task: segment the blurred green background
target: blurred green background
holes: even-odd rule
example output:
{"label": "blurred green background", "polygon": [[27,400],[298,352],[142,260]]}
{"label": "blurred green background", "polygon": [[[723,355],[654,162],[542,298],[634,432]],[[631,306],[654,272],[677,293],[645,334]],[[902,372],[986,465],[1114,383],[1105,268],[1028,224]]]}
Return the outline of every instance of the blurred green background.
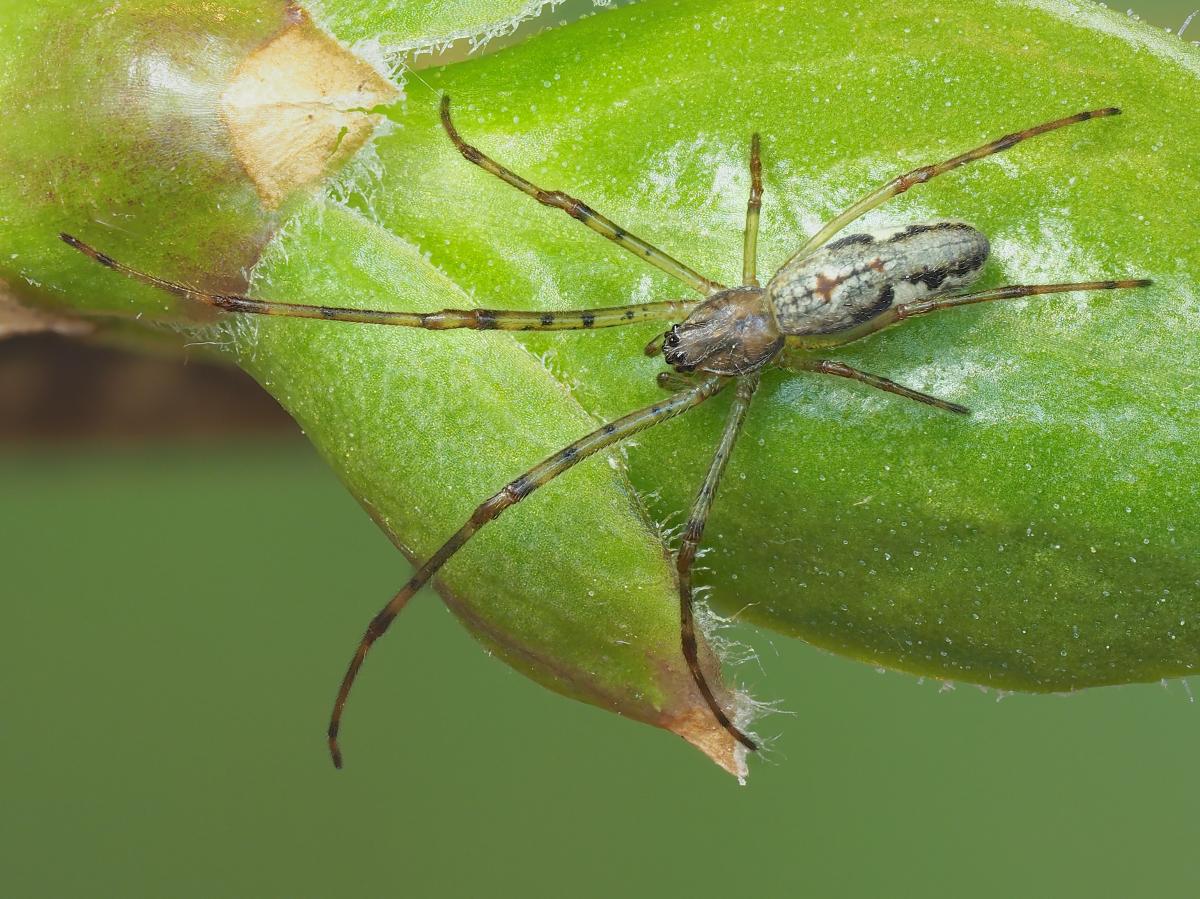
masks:
{"label": "blurred green background", "polygon": [[[0,893],[6,896],[332,897],[354,895],[465,896],[755,895],[890,896],[1195,896],[1200,888],[1194,813],[1200,793],[1200,712],[1183,683],[1102,689],[1067,697],[998,696],[873,670],[767,633],[739,632],[758,657],[738,670],[756,694],[787,710],[759,724],[770,745],[743,788],[673,736],[552,695],[487,657],[429,592],[411,606],[373,658],[347,716],[345,772],[330,767],[322,735],[330,701],[361,627],[405,576],[406,564],[310,450],[243,379],[39,341],[0,343],[0,659],[6,698],[0,743]],[[1190,3],[1138,1],[1137,12],[1158,25],[1179,27]]]}

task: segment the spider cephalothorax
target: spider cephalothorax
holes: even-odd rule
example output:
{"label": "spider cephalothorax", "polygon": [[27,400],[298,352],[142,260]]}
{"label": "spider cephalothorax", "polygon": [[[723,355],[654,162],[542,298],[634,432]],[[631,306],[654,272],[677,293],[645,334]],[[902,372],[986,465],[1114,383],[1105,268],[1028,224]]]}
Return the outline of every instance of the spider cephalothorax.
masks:
{"label": "spider cephalothorax", "polygon": [[662,347],[665,361],[678,371],[685,373],[698,370],[713,374],[733,376],[747,374],[761,368],[773,359],[784,346],[784,336],[776,326],[765,290],[755,287],[740,287],[719,292],[695,308],[685,321],[675,325],[663,336]]}

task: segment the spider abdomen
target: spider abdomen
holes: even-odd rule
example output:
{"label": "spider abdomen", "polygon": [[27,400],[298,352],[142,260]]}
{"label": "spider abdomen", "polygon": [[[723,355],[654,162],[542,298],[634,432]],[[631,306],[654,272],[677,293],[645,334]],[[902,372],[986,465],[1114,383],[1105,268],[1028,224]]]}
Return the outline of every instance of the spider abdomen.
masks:
{"label": "spider abdomen", "polygon": [[972,283],[978,276],[989,254],[988,237],[971,225],[956,221],[939,221],[847,235],[830,242],[810,255],[789,261],[773,277],[766,289],[777,325],[784,335],[830,334],[849,329],[874,318],[892,306],[912,302]]}

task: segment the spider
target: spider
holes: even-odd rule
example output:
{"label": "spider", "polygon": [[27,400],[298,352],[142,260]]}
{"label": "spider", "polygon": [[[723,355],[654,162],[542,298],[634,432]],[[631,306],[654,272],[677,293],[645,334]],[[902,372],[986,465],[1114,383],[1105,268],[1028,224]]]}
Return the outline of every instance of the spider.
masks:
{"label": "spider", "polygon": [[1147,279],[1004,286],[971,293],[964,289],[979,277],[990,251],[987,236],[969,224],[949,219],[835,236],[866,213],[915,186],[971,162],[1002,152],[1029,138],[1092,119],[1119,115],[1117,107],[1091,110],[1009,134],[937,164],[923,166],[895,178],[862,197],[809,238],[763,286],[757,278],[756,247],[763,187],[759,134],[752,135],[749,160],[751,183],[745,218],[742,284],[730,288],[707,278],[564,192],[543,190],[462,139],[451,117],[450,96],[442,95],[440,111],[443,129],[463,157],[544,205],[556,208],[702,295],[703,300],[659,302],[561,312],[472,309],[422,313],[306,305],[209,292],[149,275],[125,265],[65,233],[63,241],[110,269],[183,298],[232,312],[423,328],[536,331],[607,328],[660,320],[674,324],[646,348],[647,355],[662,354],[673,370],[659,373],[659,384],[674,391],[664,399],[603,425],[516,477],[475,509],[472,515],[416,572],[367,627],[338,690],[328,730],[328,745],[335,767],[343,766],[338,736],[346,700],[367,654],[411,598],[488,522],[589,456],[693,408],[732,386],[735,394],[716,450],[690,511],[677,555],[681,650],[695,684],[719,725],[750,751],[758,748],[717,700],[700,667],[693,614],[692,569],[719,483],[765,369],[768,365],[850,379],[952,413],[968,415],[969,409],[837,361],[787,353],[842,346],[912,317],[970,304],[1061,292],[1137,288],[1151,285]]}

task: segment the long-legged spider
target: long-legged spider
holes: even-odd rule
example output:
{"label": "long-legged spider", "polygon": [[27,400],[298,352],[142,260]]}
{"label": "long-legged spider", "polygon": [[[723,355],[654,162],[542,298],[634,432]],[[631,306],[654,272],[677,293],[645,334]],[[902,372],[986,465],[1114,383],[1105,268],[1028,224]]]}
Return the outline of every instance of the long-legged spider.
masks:
{"label": "long-legged spider", "polygon": [[921,167],[897,177],[861,198],[810,237],[763,287],[757,279],[756,245],[763,187],[759,135],[752,135],[750,158],[751,188],[746,212],[742,285],[730,288],[709,279],[565,193],[543,190],[464,141],[452,122],[449,96],[442,96],[441,121],[450,139],[465,158],[545,205],[555,207],[701,294],[703,301],[670,301],[563,312],[543,312],[473,309],[420,313],[305,305],[208,292],[148,275],[118,262],[69,235],[60,235],[65,242],[112,269],[181,297],[227,311],[432,329],[569,330],[622,326],[652,320],[678,322],[646,348],[651,356],[661,350],[674,371],[659,374],[659,383],[675,390],[668,398],[608,423],[548,457],[479,505],[471,516],[419,569],[368,625],[339,688],[327,734],[334,766],[342,767],[337,735],[347,697],[368,652],[413,595],[484,525],[588,456],[699,405],[733,384],[736,392],[717,449],[691,509],[677,556],[682,651],[694,682],[720,725],[749,750],[758,745],[737,727],[715,696],[700,668],[693,616],[692,568],[719,483],[765,368],[769,365],[848,378],[952,413],[967,414],[968,409],[834,360],[787,356],[786,348],[806,350],[844,345],[910,317],[970,304],[1053,293],[1143,287],[1152,282],[1142,279],[999,287],[972,293],[961,291],[979,276],[990,250],[985,234],[960,221],[933,221],[830,239],[864,214],[914,186],[966,164],[1003,151],[1031,137],[1094,118],[1118,115],[1116,107],[1087,111],[1010,134],[942,162]]}

